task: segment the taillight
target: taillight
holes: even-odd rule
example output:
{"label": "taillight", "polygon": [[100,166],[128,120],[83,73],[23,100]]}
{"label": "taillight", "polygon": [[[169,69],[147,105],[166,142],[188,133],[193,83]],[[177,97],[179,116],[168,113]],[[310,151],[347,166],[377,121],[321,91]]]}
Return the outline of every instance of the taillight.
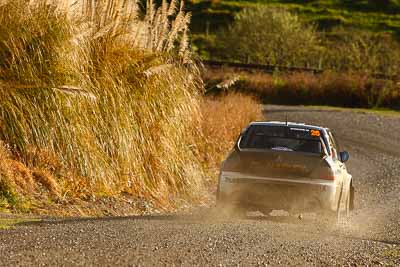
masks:
{"label": "taillight", "polygon": [[336,179],[335,174],[335,173],[333,170],[333,166],[326,161],[327,160],[322,160],[316,167],[312,172],[310,176],[312,177],[310,178],[316,179],[327,180],[332,181]]}
{"label": "taillight", "polygon": [[330,175],[328,176],[322,176],[321,179],[326,180],[335,180],[335,176],[334,175]]}
{"label": "taillight", "polygon": [[335,180],[335,176],[333,171],[329,168],[330,169],[325,169],[321,172],[320,177],[320,179],[327,180]]}

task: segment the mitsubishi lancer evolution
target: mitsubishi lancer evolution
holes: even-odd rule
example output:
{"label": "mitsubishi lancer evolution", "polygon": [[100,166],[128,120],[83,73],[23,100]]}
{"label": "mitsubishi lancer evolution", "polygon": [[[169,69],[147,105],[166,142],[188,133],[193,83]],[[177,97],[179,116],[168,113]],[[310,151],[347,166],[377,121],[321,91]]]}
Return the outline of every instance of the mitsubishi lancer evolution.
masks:
{"label": "mitsubishi lancer evolution", "polygon": [[354,190],[352,178],[345,165],[349,158],[349,153],[341,150],[331,130],[327,128],[300,123],[278,122],[253,122],[243,131],[231,152],[222,164],[217,191],[217,206],[223,209],[234,209],[244,211],[258,211],[268,214],[273,210],[285,210],[289,212],[314,212],[342,218],[347,216],[354,206]]}

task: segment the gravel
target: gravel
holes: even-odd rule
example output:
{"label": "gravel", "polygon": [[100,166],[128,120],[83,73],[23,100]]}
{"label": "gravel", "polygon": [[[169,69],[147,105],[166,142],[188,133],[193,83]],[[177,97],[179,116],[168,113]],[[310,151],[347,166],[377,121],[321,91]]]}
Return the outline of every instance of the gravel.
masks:
{"label": "gravel", "polygon": [[0,265],[62,265],[66,266],[111,265],[149,266],[160,265],[220,265],[224,266],[241,265],[281,265],[285,266],[310,265],[343,265],[350,266],[379,265],[400,266],[400,258],[400,117],[357,112],[298,107],[265,106],[267,120],[285,120],[286,113],[291,121],[297,121],[326,126],[333,130],[342,147],[350,152],[351,158],[347,165],[350,172],[353,176],[356,189],[356,209],[347,222],[336,223],[319,218],[312,214],[304,214],[301,221],[297,217],[277,212],[268,217],[257,213],[253,213],[244,218],[230,218],[219,216],[213,208],[200,208],[189,214],[173,215],[118,217],[83,219],[78,218],[66,219],[60,218],[29,223],[7,230],[0,231]]}

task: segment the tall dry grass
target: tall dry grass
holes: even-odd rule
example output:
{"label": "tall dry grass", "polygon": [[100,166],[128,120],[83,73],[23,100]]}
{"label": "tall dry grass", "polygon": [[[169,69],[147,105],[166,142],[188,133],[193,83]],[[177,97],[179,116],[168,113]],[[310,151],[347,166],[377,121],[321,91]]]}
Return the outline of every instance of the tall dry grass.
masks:
{"label": "tall dry grass", "polygon": [[[188,24],[190,17],[176,0],[168,4],[165,0],[157,9],[152,1],[147,1],[146,14],[141,14],[136,2],[126,0],[80,1],[71,6],[69,1],[24,0],[2,1],[0,8],[0,139],[9,145],[11,153],[31,169],[40,168],[32,177],[61,198],[87,198],[92,196],[130,194],[168,205],[178,196],[194,200],[200,196],[203,188],[203,168],[194,148],[200,119],[199,98],[201,83],[196,66],[190,63],[190,54],[187,43]],[[2,160],[2,168],[8,168]]]}
{"label": "tall dry grass", "polygon": [[263,120],[260,104],[253,98],[239,93],[229,93],[215,97],[207,97],[202,100],[200,106],[203,118],[200,124],[202,134],[198,145],[200,159],[211,177],[211,179],[207,182],[211,185],[215,185],[215,174],[219,169],[221,163],[233,147],[234,143],[243,129],[247,126],[249,122],[254,121]]}
{"label": "tall dry grass", "polygon": [[285,104],[294,105],[326,105],[362,108],[389,108],[400,109],[400,84],[396,81],[377,79],[365,73],[355,73],[349,72],[345,73],[327,72],[315,75],[310,73],[284,73],[270,74],[259,72],[238,72],[226,69],[224,70],[209,70],[203,74],[208,87],[211,87],[230,77],[239,76],[239,81],[230,89],[239,91],[243,93],[252,95],[265,103]]}
{"label": "tall dry grass", "polygon": [[0,140],[0,209],[16,209],[22,211],[29,209],[30,203],[30,199],[34,198],[43,200],[47,202],[50,199],[56,199],[60,197],[59,185],[53,178],[50,173],[50,172],[43,168],[30,168],[18,160],[13,158],[10,149]]}

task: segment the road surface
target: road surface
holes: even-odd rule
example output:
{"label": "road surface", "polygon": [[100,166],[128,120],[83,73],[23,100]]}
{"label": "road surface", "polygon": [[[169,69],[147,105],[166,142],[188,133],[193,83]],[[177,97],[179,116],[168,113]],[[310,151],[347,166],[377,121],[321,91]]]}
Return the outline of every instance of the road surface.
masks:
{"label": "road surface", "polygon": [[69,266],[110,265],[152,266],[157,265],[182,265],[186,266],[199,265],[245,266],[252,265],[267,266],[286,265],[343,265],[350,266],[381,265],[400,266],[400,117],[378,115],[366,113],[298,107],[265,106],[267,120],[284,120],[286,113],[290,120],[328,126],[335,132],[341,145],[352,154],[347,166],[353,175],[356,189],[356,209],[347,223],[338,224],[318,218],[312,214],[305,214],[303,220],[283,213],[276,213],[269,217],[255,213],[243,218],[228,219],[217,215],[215,209],[199,209],[191,214],[179,215],[91,219],[58,219],[31,223],[11,229],[0,231],[0,265],[65,265]]}

